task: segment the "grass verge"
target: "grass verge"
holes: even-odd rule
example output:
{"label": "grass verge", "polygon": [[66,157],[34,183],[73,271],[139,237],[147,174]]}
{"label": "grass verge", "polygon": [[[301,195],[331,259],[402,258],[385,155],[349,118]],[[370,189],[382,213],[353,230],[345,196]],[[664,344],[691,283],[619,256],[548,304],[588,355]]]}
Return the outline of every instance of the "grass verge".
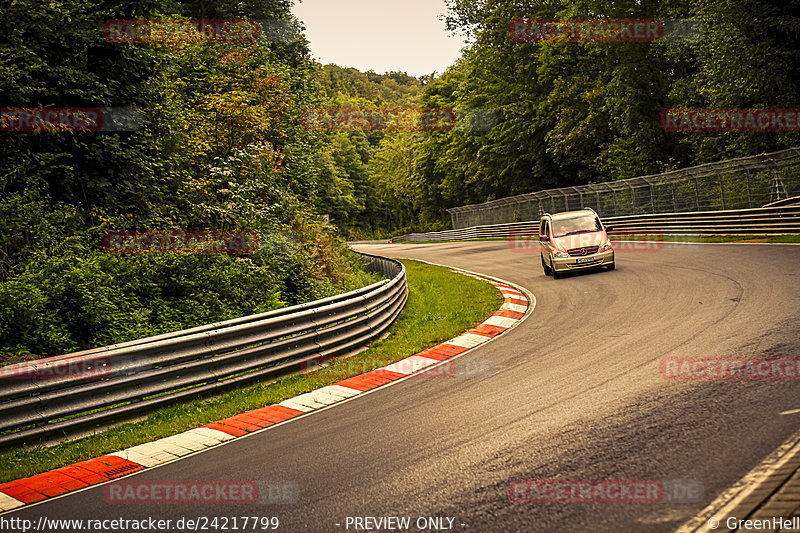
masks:
{"label": "grass verge", "polygon": [[174,434],[250,410],[277,403],[286,399],[402,359],[455,336],[480,322],[499,308],[503,298],[492,285],[452,272],[445,268],[404,259],[408,277],[409,298],[404,311],[389,331],[389,335],[366,350],[350,358],[333,360],[330,365],[312,373],[290,376],[275,382],[255,385],[231,391],[222,395],[163,408],[149,414],[145,420],[124,424],[87,438],[50,447],[18,447],[0,452],[0,482],[19,479]]}

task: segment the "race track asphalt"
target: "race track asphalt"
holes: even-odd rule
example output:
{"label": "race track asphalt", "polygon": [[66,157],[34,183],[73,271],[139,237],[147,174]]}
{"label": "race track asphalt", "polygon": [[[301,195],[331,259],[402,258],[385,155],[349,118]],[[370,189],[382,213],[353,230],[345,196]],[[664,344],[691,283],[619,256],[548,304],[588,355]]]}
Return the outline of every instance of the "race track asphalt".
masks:
{"label": "race track asphalt", "polygon": [[[103,496],[106,484],[22,509],[4,518],[155,518],[176,520],[182,517],[279,516],[279,531],[349,531],[347,517],[410,516],[413,524],[417,517],[452,517],[454,531],[672,531],[750,470],[800,427],[800,414],[779,414],[800,407],[798,381],[676,381],[663,378],[658,364],[664,357],[800,357],[800,246],[679,244],[617,252],[617,270],[574,275],[558,280],[543,276],[537,251],[516,249],[501,241],[430,244],[358,245],[356,249],[379,255],[426,260],[500,277],[529,289],[537,298],[534,313],[515,329],[461,357],[461,366],[481,370],[443,379],[408,379],[333,407],[170,464],[124,478],[116,483],[175,480],[281,480],[295,483],[300,492],[296,503],[277,505],[124,505],[107,503]],[[689,480],[703,485],[703,496],[689,503],[515,503],[509,500],[509,483],[515,479],[569,479]]]}

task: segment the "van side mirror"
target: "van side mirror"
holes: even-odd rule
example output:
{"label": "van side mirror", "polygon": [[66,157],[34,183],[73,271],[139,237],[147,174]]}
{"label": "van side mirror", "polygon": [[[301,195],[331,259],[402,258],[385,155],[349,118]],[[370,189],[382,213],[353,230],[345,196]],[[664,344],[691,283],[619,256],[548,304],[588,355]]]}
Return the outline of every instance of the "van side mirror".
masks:
{"label": "van side mirror", "polygon": [[548,241],[551,239],[546,235],[539,235],[539,241],[542,242]]}

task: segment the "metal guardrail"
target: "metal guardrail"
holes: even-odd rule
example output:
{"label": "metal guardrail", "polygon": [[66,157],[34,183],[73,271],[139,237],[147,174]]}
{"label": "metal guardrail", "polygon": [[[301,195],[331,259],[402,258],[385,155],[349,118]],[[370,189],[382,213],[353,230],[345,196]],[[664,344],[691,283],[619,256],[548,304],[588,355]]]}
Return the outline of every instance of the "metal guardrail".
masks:
{"label": "metal guardrail", "polygon": [[763,207],[772,207],[783,206],[796,205],[800,205],[800,196],[793,196],[795,197],[786,198],[769,203],[764,205]]}
{"label": "metal guardrail", "polygon": [[[707,212],[664,213],[602,218],[610,234],[659,234],[692,235],[756,234],[760,235],[793,234],[800,234],[800,205],[794,205],[751,209],[733,210]],[[474,239],[479,238],[510,238],[538,233],[539,220],[523,222],[478,226],[468,228],[422,233],[414,233],[393,238],[390,242],[413,242]]]}
{"label": "metal guardrail", "polygon": [[709,163],[657,174],[612,181],[543,190],[494,200],[485,203],[449,208],[453,229],[538,219],[544,211],[553,213],[592,207],[601,217],[628,216],[649,213],[666,213],[744,209],[756,208],[771,202],[800,194],[800,146],[774,152]]}
{"label": "metal guardrail", "polygon": [[142,414],[154,408],[251,382],[285,376],[333,357],[351,355],[384,333],[404,308],[408,295],[405,267],[398,261],[361,253],[370,269],[390,278],[344,294],[296,306],[119,344],[0,368],[0,447],[38,440],[47,440],[91,432]]}

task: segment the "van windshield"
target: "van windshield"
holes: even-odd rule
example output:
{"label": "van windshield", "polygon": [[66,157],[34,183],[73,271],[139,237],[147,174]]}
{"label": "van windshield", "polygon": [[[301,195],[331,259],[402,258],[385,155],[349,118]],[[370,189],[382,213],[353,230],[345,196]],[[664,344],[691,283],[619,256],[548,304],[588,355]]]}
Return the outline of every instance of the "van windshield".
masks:
{"label": "van windshield", "polygon": [[556,238],[579,233],[602,231],[602,226],[598,217],[593,214],[581,214],[573,216],[553,219],[553,236]]}

